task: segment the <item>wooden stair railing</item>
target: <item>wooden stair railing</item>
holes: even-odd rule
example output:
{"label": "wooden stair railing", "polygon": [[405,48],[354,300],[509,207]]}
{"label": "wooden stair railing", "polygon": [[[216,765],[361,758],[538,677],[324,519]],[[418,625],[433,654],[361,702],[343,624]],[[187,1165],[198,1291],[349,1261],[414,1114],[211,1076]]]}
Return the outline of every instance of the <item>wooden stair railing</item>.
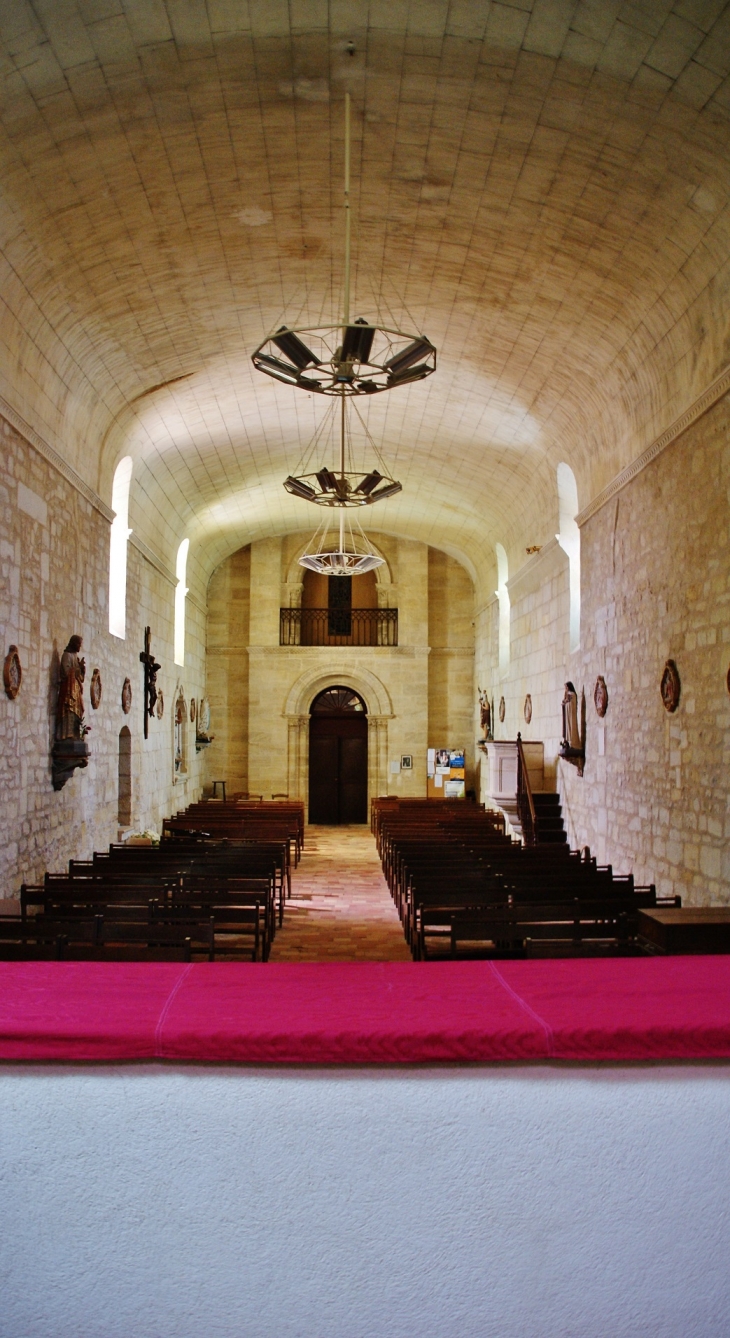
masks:
{"label": "wooden stair railing", "polygon": [[525,845],[532,846],[537,843],[537,828],[535,808],[521,735],[518,731],[517,738],[517,800],[524,842]]}

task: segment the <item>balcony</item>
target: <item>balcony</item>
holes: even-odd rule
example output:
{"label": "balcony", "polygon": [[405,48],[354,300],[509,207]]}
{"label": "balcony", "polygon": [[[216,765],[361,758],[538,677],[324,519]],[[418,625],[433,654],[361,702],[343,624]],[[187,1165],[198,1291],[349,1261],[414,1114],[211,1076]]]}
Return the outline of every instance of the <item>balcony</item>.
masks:
{"label": "balcony", "polygon": [[398,645],[398,610],[383,608],[280,608],[280,646],[322,646],[393,647]]}

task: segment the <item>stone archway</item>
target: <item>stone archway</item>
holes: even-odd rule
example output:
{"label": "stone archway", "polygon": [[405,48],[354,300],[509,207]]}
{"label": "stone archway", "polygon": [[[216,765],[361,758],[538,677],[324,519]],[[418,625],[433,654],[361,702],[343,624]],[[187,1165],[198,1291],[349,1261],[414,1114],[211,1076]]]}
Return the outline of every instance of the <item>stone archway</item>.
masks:
{"label": "stone archway", "polygon": [[292,686],[287,696],[284,711],[287,722],[287,766],[288,792],[291,798],[299,798],[306,802],[309,790],[309,714],[311,703],[319,693],[330,686],[339,684],[352,688],[366,703],[368,726],[368,804],[373,797],[387,792],[388,722],[393,716],[392,705],[388,691],[380,679],[370,671],[359,667],[353,671],[341,660],[334,660],[324,673],[321,666],[304,672]]}

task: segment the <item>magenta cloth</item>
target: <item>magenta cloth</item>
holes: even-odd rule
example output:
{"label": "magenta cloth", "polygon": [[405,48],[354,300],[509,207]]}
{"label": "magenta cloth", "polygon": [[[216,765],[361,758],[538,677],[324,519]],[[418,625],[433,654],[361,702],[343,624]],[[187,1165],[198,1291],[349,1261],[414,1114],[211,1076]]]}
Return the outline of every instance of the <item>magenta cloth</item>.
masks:
{"label": "magenta cloth", "polygon": [[382,1064],[450,1062],[686,1060],[730,1057],[730,956],[680,956],[667,958],[440,963],[204,964],[0,963],[0,1060],[129,1061],[157,1059],[213,1063]]}

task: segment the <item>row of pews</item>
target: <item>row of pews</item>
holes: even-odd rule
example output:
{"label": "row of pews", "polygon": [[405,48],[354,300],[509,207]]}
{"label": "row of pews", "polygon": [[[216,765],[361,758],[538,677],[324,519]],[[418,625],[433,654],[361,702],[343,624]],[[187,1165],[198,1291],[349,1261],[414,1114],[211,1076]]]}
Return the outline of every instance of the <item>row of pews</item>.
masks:
{"label": "row of pews", "polygon": [[213,961],[220,958],[267,962],[276,931],[283,922],[285,902],[291,891],[291,870],[302,854],[304,835],[304,804],[290,801],[239,805],[214,800],[198,802],[165,823],[160,845],[115,844],[87,859],[70,859],[66,872],[46,872],[41,883],[21,885],[19,915],[0,917],[0,960]]}
{"label": "row of pews", "polygon": [[632,875],[617,876],[610,866],[598,866],[588,850],[571,852],[567,845],[525,846],[506,835],[504,817],[479,805],[460,801],[386,798],[372,801],[371,822],[385,876],[414,959],[494,957],[618,955],[640,954],[648,949],[638,935],[639,915],[648,908],[681,906],[680,898],[657,898],[655,886],[635,886]]}

